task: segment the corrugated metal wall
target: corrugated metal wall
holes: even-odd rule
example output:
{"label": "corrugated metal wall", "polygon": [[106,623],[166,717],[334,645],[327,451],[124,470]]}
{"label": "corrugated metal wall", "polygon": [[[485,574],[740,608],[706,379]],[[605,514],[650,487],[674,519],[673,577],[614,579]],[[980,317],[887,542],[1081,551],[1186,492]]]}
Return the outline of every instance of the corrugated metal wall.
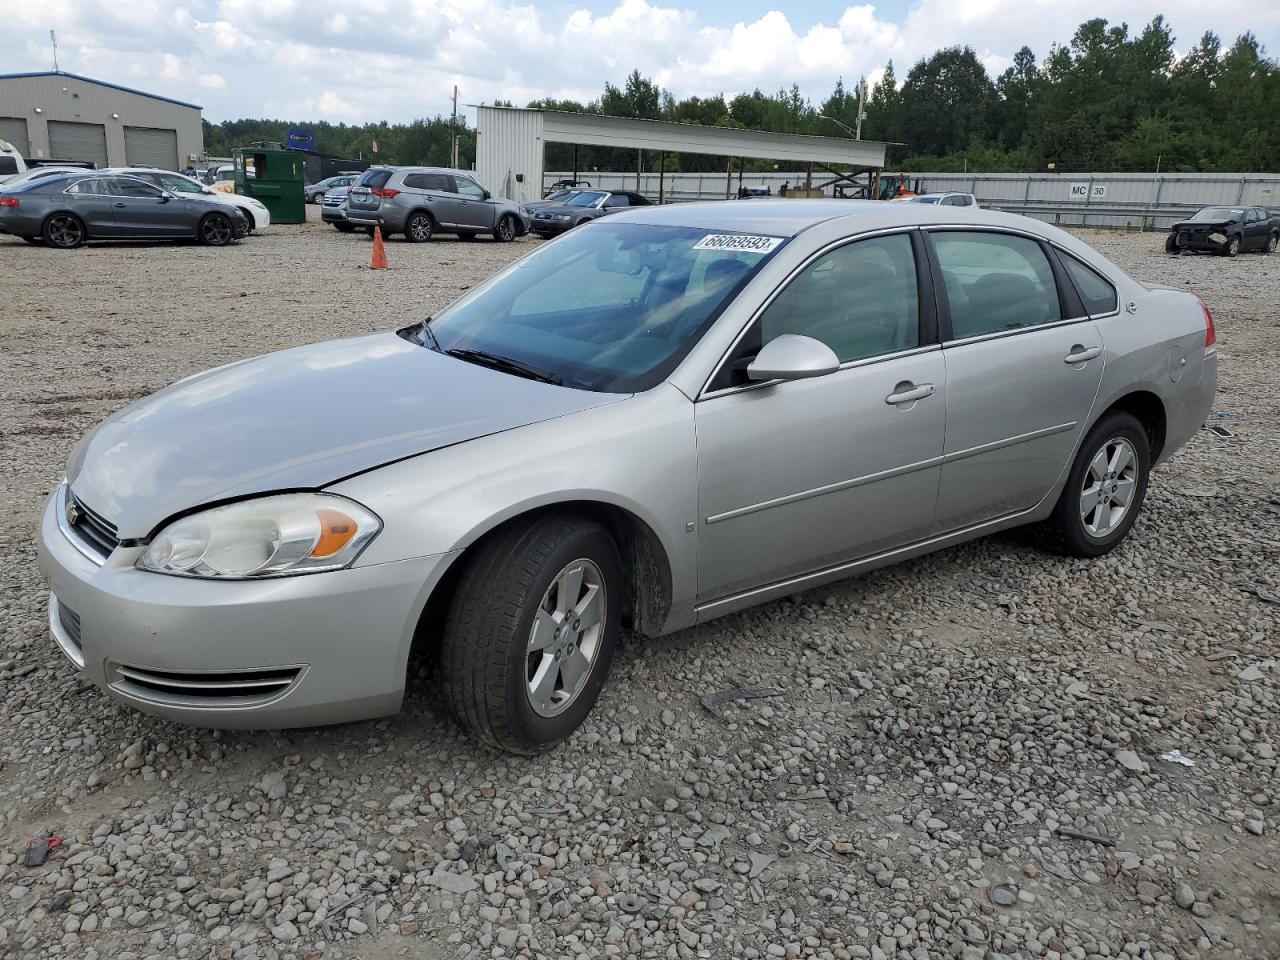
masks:
{"label": "corrugated metal wall", "polygon": [[50,121],[99,125],[106,131],[106,163],[115,166],[127,165],[124,126],[172,130],[176,141],[179,167],[203,155],[203,135],[200,108],[155,98],[144,93],[121,89],[63,73],[0,78],[0,102],[6,115],[26,120],[29,143],[27,156],[48,159],[51,155],[48,126]]}
{"label": "corrugated metal wall", "polygon": [[527,202],[541,198],[543,177],[543,115],[535,111],[515,111],[479,107],[477,124],[477,176],[481,184],[496,196],[509,198],[518,202]]}

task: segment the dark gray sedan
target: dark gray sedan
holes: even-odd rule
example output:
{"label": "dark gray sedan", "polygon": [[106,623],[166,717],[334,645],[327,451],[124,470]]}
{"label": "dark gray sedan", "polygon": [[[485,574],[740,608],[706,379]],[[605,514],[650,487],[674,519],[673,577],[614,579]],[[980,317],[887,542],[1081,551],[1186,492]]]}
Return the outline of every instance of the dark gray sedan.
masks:
{"label": "dark gray sedan", "polygon": [[134,177],[69,175],[42,179],[0,195],[0,232],[20,236],[29,242],[69,249],[90,241],[195,239],[206,245],[222,246],[248,235],[249,223],[239,211],[194,195],[176,195]]}
{"label": "dark gray sedan", "polygon": [[531,231],[544,238],[549,238],[593,220],[628,208],[650,205],[650,201],[641,194],[629,191],[585,190],[577,193],[561,203],[542,206],[532,211]]}

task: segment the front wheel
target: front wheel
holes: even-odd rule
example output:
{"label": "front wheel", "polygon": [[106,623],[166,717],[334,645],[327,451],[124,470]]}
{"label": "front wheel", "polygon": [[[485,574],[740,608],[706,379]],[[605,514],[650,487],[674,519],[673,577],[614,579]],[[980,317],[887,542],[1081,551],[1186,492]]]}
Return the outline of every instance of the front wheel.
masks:
{"label": "front wheel", "polygon": [[515,218],[508,214],[500,218],[495,229],[494,240],[501,242],[510,242],[515,239],[517,232]]}
{"label": "front wheel", "polygon": [[442,663],[446,696],[454,714],[468,732],[494,747],[523,755],[544,752],[568,737],[586,719],[606,679],[620,630],[621,568],[617,547],[607,531],[596,523],[574,517],[550,515],[516,523],[495,535],[464,567],[453,596],[442,643]]}
{"label": "front wheel", "polygon": [[1177,255],[1182,250],[1178,243],[1176,235],[1171,233],[1167,236],[1165,244],[1165,251],[1170,254]]}
{"label": "front wheel", "polygon": [[1241,248],[1241,241],[1239,237],[1231,237],[1223,249],[1224,256],[1235,258],[1239,253]]}
{"label": "front wheel", "polygon": [[1126,537],[1135,522],[1145,497],[1150,469],[1150,449],[1147,435],[1141,423],[1130,413],[1117,411],[1107,415],[1090,430],[1080,447],[1066,484],[1052,515],[1043,526],[1048,545],[1060,552],[1077,557],[1096,557],[1107,553]]}
{"label": "front wheel", "polygon": [[230,244],[235,237],[230,219],[221,213],[214,213],[206,216],[199,223],[197,234],[200,243],[209,246],[222,246]]}

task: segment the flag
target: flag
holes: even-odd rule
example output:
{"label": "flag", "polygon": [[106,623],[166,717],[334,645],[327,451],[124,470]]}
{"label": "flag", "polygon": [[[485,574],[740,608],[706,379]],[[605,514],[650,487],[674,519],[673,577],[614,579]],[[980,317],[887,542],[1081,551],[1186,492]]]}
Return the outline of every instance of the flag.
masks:
{"label": "flag", "polygon": [[379,142],[375,136],[372,141],[372,152],[375,154],[379,152]]}

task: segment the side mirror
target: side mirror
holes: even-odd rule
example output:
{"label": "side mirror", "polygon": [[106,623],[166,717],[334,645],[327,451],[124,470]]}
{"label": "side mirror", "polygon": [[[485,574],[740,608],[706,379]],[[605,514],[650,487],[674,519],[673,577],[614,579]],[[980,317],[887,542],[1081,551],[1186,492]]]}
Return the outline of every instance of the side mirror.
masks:
{"label": "side mirror", "polygon": [[492,198],[491,192],[486,189],[483,192],[483,196],[484,200],[488,200]]}
{"label": "side mirror", "polygon": [[825,344],[813,338],[801,335],[786,334],[769,341],[747,367],[747,376],[752,381],[793,380],[820,377],[837,371],[841,365],[837,355]]}

